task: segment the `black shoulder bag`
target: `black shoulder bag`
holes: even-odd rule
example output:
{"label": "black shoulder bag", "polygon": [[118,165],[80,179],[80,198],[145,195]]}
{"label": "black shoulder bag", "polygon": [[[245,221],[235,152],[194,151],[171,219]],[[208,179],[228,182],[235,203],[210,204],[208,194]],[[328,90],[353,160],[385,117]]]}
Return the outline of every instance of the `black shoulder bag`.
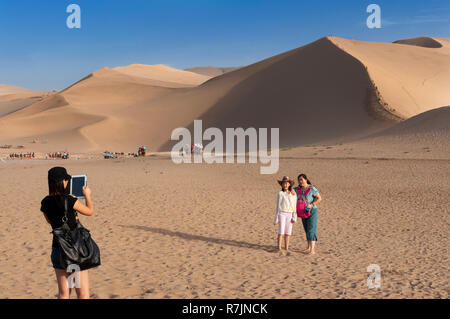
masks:
{"label": "black shoulder bag", "polygon": [[100,252],[99,248],[92,238],[91,239],[90,231],[87,229],[77,220],[75,229],[70,229],[68,224],[67,211],[67,198],[64,198],[64,209],[65,207],[64,217],[62,218],[63,224],[61,227],[55,228],[52,232],[56,242],[60,250],[61,265],[65,270],[70,265],[77,265],[81,271],[99,266],[101,264],[100,257]]}

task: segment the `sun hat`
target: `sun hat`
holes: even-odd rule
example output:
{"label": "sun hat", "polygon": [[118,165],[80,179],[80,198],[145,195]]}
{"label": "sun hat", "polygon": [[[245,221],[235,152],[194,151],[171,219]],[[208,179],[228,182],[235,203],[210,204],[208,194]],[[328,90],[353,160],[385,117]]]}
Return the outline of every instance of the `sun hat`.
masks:
{"label": "sun hat", "polygon": [[291,186],[294,186],[295,182],[292,180],[287,176],[283,176],[282,180],[278,180],[278,182],[281,186],[283,182],[289,182]]}

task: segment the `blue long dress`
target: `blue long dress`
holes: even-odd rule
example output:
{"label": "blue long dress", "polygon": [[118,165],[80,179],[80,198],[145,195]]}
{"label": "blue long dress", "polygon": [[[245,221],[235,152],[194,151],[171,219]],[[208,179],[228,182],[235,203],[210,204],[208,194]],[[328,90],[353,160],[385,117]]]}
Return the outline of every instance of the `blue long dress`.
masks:
{"label": "blue long dress", "polygon": [[[317,228],[318,210],[317,205],[314,205],[308,218],[302,218],[302,222],[303,226],[306,236],[307,241],[317,241]],[[309,192],[306,196],[306,204],[308,205],[312,203],[315,199],[315,197],[319,192],[314,186],[310,185],[311,190]],[[295,191],[297,195],[298,200],[301,199],[301,193],[302,195],[307,191],[302,191],[300,187],[295,187]]]}

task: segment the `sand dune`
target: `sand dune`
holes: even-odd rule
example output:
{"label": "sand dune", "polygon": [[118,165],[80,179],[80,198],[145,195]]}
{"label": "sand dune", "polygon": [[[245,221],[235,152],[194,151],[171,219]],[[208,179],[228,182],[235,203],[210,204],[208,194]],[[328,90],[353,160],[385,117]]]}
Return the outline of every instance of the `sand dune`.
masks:
{"label": "sand dune", "polygon": [[137,78],[141,78],[154,81],[160,86],[164,86],[165,83],[169,87],[197,86],[211,78],[209,75],[204,75],[192,72],[175,69],[164,65],[148,65],[135,64],[127,66],[113,68],[114,71]]}
{"label": "sand dune", "polygon": [[[44,145],[32,145],[36,149],[49,151],[60,148],[78,151],[86,151],[117,147],[123,147],[123,143],[130,140],[134,150],[135,143],[145,143],[138,137],[131,139],[132,133],[127,132],[134,125],[136,120],[146,124],[146,119],[138,117],[135,119],[121,115],[127,113],[127,106],[144,101],[148,103],[152,98],[166,94],[175,88],[188,87],[204,82],[208,77],[160,66],[144,66],[133,65],[129,67],[121,67],[116,70],[104,68],[93,73],[66,89],[54,95],[48,97],[25,108],[16,108],[14,112],[9,112],[0,119],[0,137],[6,141],[21,143],[29,143],[36,138],[49,141]],[[82,132],[90,132],[92,127],[96,122],[99,129],[95,131],[94,139]],[[115,143],[115,137],[122,137],[119,143]]]}
{"label": "sand dune", "polygon": [[[35,138],[46,137],[49,142],[41,149],[49,149],[62,143],[73,152],[96,152],[110,148],[120,151],[134,151],[137,145],[148,145],[151,150],[168,151],[173,143],[168,138],[175,127],[192,127],[193,119],[202,119],[205,128],[214,126],[223,129],[230,127],[280,128],[280,147],[350,141],[382,131],[407,118],[450,103],[450,68],[449,64],[450,50],[445,40],[438,39],[444,47],[434,49],[408,45],[363,42],[331,37],[327,37],[310,44],[213,78],[160,65],[155,66],[133,65],[110,69],[104,67],[57,94],[12,113],[0,117],[0,142],[16,141],[26,143]],[[73,137],[67,132],[78,132]]]}
{"label": "sand dune", "polygon": [[419,136],[429,135],[446,134],[446,138],[450,138],[450,106],[435,109],[422,113],[392,127],[377,134],[377,136],[409,135],[421,135]]}
{"label": "sand dune", "polygon": [[22,93],[35,93],[36,91],[15,86],[7,84],[0,84],[0,95],[6,95]]}
{"label": "sand dune", "polygon": [[372,80],[375,84],[389,110],[403,119],[411,117],[432,109],[448,105],[450,100],[450,54],[450,46],[445,45],[441,48],[430,49],[417,46],[392,44],[388,43],[376,43],[356,41],[336,38],[330,38],[335,44],[359,60],[366,66]]}
{"label": "sand dune", "polygon": [[215,77],[238,69],[241,67],[224,67],[226,68],[208,66],[206,67],[199,67],[189,68],[185,70],[188,71],[212,77]]}
{"label": "sand dune", "polygon": [[3,84],[0,84],[0,118],[6,115],[17,111],[39,101],[52,94],[53,93],[47,92],[36,91],[15,86]]}
{"label": "sand dune", "polygon": [[406,39],[394,41],[393,43],[401,44],[412,45],[429,48],[441,48],[442,44],[438,41],[432,38],[428,37],[418,37],[416,38]]}
{"label": "sand dune", "polygon": [[435,109],[422,113],[392,127],[365,138],[361,142],[382,145],[386,147],[393,148],[398,147],[398,145],[407,146],[414,146],[414,147],[428,150],[431,147],[445,153],[450,151],[450,106]]}

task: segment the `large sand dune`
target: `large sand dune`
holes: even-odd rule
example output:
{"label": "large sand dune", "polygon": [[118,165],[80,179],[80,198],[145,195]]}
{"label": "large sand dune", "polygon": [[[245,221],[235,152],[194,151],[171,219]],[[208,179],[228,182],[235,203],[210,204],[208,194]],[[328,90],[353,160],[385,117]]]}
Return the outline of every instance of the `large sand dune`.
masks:
{"label": "large sand dune", "polygon": [[441,48],[442,44],[438,41],[432,38],[428,37],[418,37],[416,38],[406,39],[394,41],[393,43],[401,44],[412,45],[430,48]]}
{"label": "large sand dune", "polygon": [[42,100],[46,97],[52,94],[49,92],[44,92],[31,90],[15,86],[3,84],[0,84],[0,118],[6,115],[17,111],[30,105]]}
{"label": "large sand dune", "polygon": [[230,127],[280,128],[280,147],[322,143],[352,141],[386,129],[407,118],[450,103],[450,65],[450,49],[445,39],[436,39],[443,44],[443,48],[427,48],[409,45],[364,42],[327,37],[310,44],[213,78],[186,71],[177,70],[161,65],[155,66],[135,65],[99,70],[57,94],[0,117],[0,142],[15,142],[25,144],[36,138],[44,138],[49,142],[32,147],[42,150],[67,149],[72,152],[98,152],[108,148],[118,151],[134,151],[137,145],[148,145],[151,150],[168,151],[173,143],[168,138],[175,127],[192,127],[193,119],[202,119],[204,128],[213,126],[223,129]]}

